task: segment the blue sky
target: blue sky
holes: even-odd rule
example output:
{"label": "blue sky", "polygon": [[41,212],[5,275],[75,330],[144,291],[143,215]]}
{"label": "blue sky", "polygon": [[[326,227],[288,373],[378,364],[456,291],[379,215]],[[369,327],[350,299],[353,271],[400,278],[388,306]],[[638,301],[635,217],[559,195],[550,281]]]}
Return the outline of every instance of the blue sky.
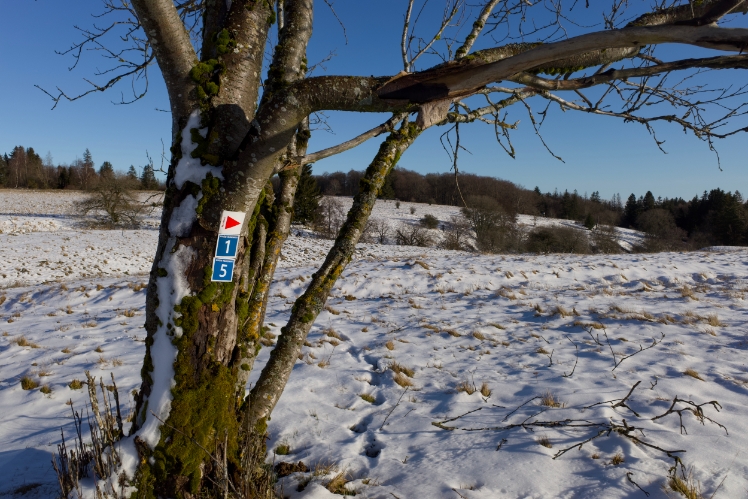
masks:
{"label": "blue sky", "polygon": [[[58,86],[71,95],[89,88],[83,78],[91,78],[95,70],[106,68],[108,64],[95,52],[86,53],[75,71],[67,71],[74,59],[56,54],[80,38],[74,26],[89,27],[95,20],[90,14],[102,12],[100,0],[77,0],[73,3],[48,0],[5,2],[0,25],[0,63],[5,77],[0,78],[0,152],[10,152],[15,145],[31,146],[43,156],[49,151],[57,163],[71,163],[89,148],[97,165],[108,159],[120,170],[147,163],[147,152],[159,164],[163,143],[168,152],[171,124],[166,93],[157,66],[150,71],[148,96],[133,105],[116,105],[111,102],[132,95],[129,81],[121,82],[115,89],[73,102],[63,102],[52,111],[52,101],[33,85],[53,91]],[[495,141],[493,128],[482,123],[463,127],[460,135],[469,152],[461,152],[460,171],[502,178],[532,188],[538,186],[544,191],[576,189],[581,193],[596,191],[607,198],[618,192],[624,199],[632,192],[640,195],[649,189],[657,196],[691,196],[716,187],[748,193],[748,164],[743,134],[718,142],[722,172],[707,145],[673,125],[661,124],[656,128],[667,154],[662,154],[642,126],[611,118],[552,109],[542,129],[546,142],[566,163],[561,163],[549,155],[534,133],[523,106],[511,107],[507,121],[520,120],[519,129],[512,135],[518,158],[509,158]],[[346,26],[347,44],[342,29],[322,1],[318,2],[314,35],[309,51],[310,65],[321,60],[333,50],[336,54],[318,74],[387,75],[402,70],[399,45],[406,0],[381,0],[377,2],[338,1],[334,8]],[[445,127],[428,130],[403,157],[399,166],[424,173],[449,171],[452,164],[438,140]],[[388,116],[330,112],[329,121],[334,133],[315,131],[309,149],[313,151],[336,144],[386,120]],[[316,173],[365,169],[380,143],[376,139],[358,148],[314,165]],[[732,70],[719,72],[713,81],[738,85],[748,82],[748,72]],[[442,12],[438,8],[426,13],[419,27],[424,36],[432,31]],[[582,20],[589,24],[600,22],[600,12],[593,8],[584,11]],[[669,48],[659,54],[665,59],[686,53],[683,49]],[[422,69],[438,61],[432,58],[418,65]],[[488,37],[482,47],[497,43]],[[743,16],[736,25],[748,26]],[[745,120],[734,125],[747,126]]]}

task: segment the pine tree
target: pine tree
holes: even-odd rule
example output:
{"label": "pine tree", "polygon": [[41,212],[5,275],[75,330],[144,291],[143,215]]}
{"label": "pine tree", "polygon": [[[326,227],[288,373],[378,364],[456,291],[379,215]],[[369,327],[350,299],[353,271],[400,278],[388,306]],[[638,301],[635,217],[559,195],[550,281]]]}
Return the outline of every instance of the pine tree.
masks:
{"label": "pine tree", "polygon": [[92,157],[91,151],[87,148],[84,153],[82,162],[80,164],[80,169],[79,173],[81,185],[82,190],[87,190],[91,188],[96,174]]}
{"label": "pine tree", "polygon": [[302,169],[294,199],[294,211],[293,222],[303,224],[312,223],[319,206],[319,201],[321,197],[319,188],[315,179],[312,174],[312,168],[311,164],[305,164]]}
{"label": "pine tree", "polygon": [[639,213],[639,205],[638,207],[636,196],[632,193],[629,197],[625,206],[621,222],[623,227],[634,227]]}
{"label": "pine tree", "polygon": [[594,219],[591,213],[588,213],[584,221],[584,225],[587,229],[592,230],[594,229],[596,224],[595,223]]}
{"label": "pine tree", "polygon": [[143,172],[140,179],[141,185],[142,190],[154,190],[158,188],[158,184],[152,164],[149,164],[144,167]]}
{"label": "pine tree", "polygon": [[114,171],[113,166],[109,161],[105,161],[101,166],[99,170],[99,175],[103,178],[110,178],[114,176]]}
{"label": "pine tree", "polygon": [[131,165],[128,170],[127,175],[128,179],[133,180],[138,180],[138,177],[137,172],[134,166],[132,165]]}
{"label": "pine tree", "polygon": [[395,193],[394,188],[392,184],[392,177],[394,170],[393,168],[386,176],[378,197],[381,199],[395,199]]}
{"label": "pine tree", "polygon": [[70,170],[66,167],[62,166],[58,168],[58,183],[57,187],[60,189],[65,189],[70,183]]}
{"label": "pine tree", "polygon": [[647,192],[644,197],[643,202],[643,211],[647,211],[655,208],[656,204],[655,199],[651,191],[647,191]]}
{"label": "pine tree", "polygon": [[7,180],[8,172],[8,158],[7,154],[0,156],[0,185],[5,186]]}

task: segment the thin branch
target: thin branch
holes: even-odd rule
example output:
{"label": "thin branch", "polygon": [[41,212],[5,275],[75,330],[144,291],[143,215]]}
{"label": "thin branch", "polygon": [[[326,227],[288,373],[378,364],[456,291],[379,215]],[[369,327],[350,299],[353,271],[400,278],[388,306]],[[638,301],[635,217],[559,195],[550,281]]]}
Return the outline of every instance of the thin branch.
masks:
{"label": "thin branch", "polygon": [[409,0],[408,6],[405,17],[401,42],[401,52],[403,63],[404,71],[410,72],[411,65],[408,59],[408,35],[413,4],[414,4],[414,0]]}
{"label": "thin branch", "polygon": [[405,118],[406,114],[402,113],[394,115],[386,122],[346,142],[301,157],[297,157],[287,162],[280,171],[290,170],[306,164],[313,163],[334,155],[347,151],[361,144],[370,139],[378,136],[386,132],[391,132],[400,121]]}
{"label": "thin branch", "polygon": [[489,0],[484,6],[481,12],[473,25],[470,33],[466,38],[462,46],[456,51],[454,59],[457,60],[461,59],[467,55],[483,29],[488,18],[493,10],[500,0]]}

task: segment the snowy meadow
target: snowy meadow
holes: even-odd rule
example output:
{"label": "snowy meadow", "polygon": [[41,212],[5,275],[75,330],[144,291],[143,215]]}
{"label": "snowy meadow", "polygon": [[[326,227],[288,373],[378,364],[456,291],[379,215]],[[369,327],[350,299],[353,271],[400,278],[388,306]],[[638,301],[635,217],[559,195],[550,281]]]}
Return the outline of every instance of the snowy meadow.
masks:
{"label": "snowy meadow", "polygon": [[[368,498],[641,498],[684,497],[671,486],[699,489],[703,497],[732,498],[748,497],[748,317],[744,311],[748,289],[748,249],[721,248],[689,253],[590,255],[491,255],[404,246],[361,244],[316,322],[270,423],[267,462],[279,466],[278,493],[287,498],[332,498],[344,494]],[[114,374],[124,416],[133,408],[131,392],[139,387],[145,336],[143,325],[146,282],[157,237],[158,213],[152,214],[142,230],[110,231],[85,229],[69,212],[77,193],[0,192],[0,497],[54,498],[59,493],[51,462],[62,432],[71,440],[74,432],[72,409],[86,413],[85,371],[109,384]],[[332,244],[295,228],[285,247],[268,307],[263,349],[253,372],[257,375],[295,301]],[[446,223],[458,208],[381,201],[372,216],[392,224],[415,223],[427,213]],[[618,233],[624,248],[636,243],[641,235],[626,230]],[[522,224],[570,224],[524,217]]]}

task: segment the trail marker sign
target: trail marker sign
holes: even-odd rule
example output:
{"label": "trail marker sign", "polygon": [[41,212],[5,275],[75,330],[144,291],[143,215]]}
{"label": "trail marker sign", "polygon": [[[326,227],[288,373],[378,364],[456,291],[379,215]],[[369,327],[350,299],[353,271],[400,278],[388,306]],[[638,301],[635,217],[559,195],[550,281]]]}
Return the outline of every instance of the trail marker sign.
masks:
{"label": "trail marker sign", "polygon": [[223,259],[215,258],[213,265],[212,278],[211,280],[215,282],[231,282],[233,277],[233,273],[235,261],[232,259]]}
{"label": "trail marker sign", "polygon": [[237,257],[238,241],[239,236],[223,235],[219,235],[215,255],[216,258],[229,258],[234,259]]}
{"label": "trail marker sign", "polygon": [[219,235],[240,235],[246,213],[240,212],[223,211],[221,217],[221,221],[219,229]]}
{"label": "trail marker sign", "polygon": [[216,282],[231,282],[233,278],[233,273],[238,251],[238,243],[246,213],[240,212],[223,211],[219,228],[217,244],[213,263],[212,276],[211,281]]}

